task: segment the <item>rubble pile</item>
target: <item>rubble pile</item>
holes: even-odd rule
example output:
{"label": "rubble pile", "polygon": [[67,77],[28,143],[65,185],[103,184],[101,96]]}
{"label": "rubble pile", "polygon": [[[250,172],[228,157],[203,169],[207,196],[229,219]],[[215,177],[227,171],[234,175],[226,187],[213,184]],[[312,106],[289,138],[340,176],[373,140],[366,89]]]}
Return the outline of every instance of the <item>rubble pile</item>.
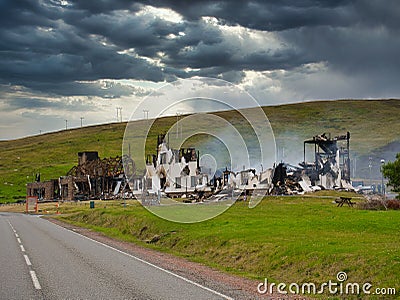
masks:
{"label": "rubble pile", "polygon": [[[304,160],[297,166],[290,165],[282,162],[274,167],[274,173],[272,181],[273,187],[272,194],[279,195],[286,195],[301,194],[305,192],[311,192],[323,189],[331,189],[354,190],[350,183],[350,169],[349,148],[350,132],[344,135],[338,136],[332,138],[325,133],[313,137],[312,139],[304,141]],[[306,157],[306,146],[313,146],[313,162],[307,162]]]}
{"label": "rubble pile", "polygon": [[[258,173],[254,167],[235,172],[227,168],[218,175],[206,166],[200,164],[200,153],[194,148],[171,149],[165,135],[159,135],[158,142],[157,155],[147,156],[145,170],[138,172],[135,163],[128,154],[121,157],[99,159],[98,152],[78,152],[78,164],[69,171],[66,176],[44,182],[38,181],[27,185],[27,196],[36,196],[40,199],[52,200],[111,199],[126,197],[134,197],[139,198],[148,195],[152,199],[159,200],[162,195],[172,198],[185,198],[192,201],[200,201],[205,198],[223,191],[230,191],[248,194],[261,191],[265,194],[282,195],[292,195],[324,189],[352,189],[350,182],[350,169],[349,148],[350,132],[344,135],[333,137],[324,133],[304,142],[304,160],[296,166],[282,162]],[[307,150],[312,153],[312,161],[307,161]]]}

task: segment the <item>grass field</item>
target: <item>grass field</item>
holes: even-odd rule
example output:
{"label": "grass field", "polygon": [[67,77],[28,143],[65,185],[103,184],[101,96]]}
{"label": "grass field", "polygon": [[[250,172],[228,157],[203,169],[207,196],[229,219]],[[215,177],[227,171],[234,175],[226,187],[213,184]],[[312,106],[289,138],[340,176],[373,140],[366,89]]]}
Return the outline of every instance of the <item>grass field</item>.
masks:
{"label": "grass field", "polygon": [[[369,211],[346,207],[337,207],[332,201],[337,194],[331,192],[329,197],[320,195],[283,197],[266,197],[255,209],[250,209],[240,201],[236,203],[224,213],[213,219],[204,222],[192,224],[173,223],[154,216],[134,200],[128,201],[128,206],[124,208],[121,201],[97,201],[93,210],[86,204],[62,203],[60,209],[62,214],[57,218],[71,223],[98,231],[115,238],[136,243],[159,250],[164,251],[226,271],[257,280],[268,278],[269,282],[299,283],[308,282],[322,283],[335,279],[338,272],[342,271],[347,273],[348,281],[360,283],[370,282],[375,287],[393,287],[400,291],[400,256],[399,211]],[[50,203],[50,208],[43,207],[43,213],[46,209],[55,212],[55,205]],[[159,240],[154,243],[147,242],[155,237]],[[356,198],[356,202],[364,201]]]}
{"label": "grass field", "polygon": [[[381,158],[379,153],[384,146],[395,141],[400,142],[400,123],[398,119],[400,112],[400,100],[343,100],[300,103],[288,105],[265,107],[263,108],[271,123],[279,148],[285,148],[286,157],[295,162],[301,161],[302,155],[303,140],[324,132],[330,132],[335,135],[351,131],[351,156],[370,156]],[[11,141],[0,141],[0,203],[11,202],[25,198],[25,186],[27,182],[33,181],[36,173],[41,172],[41,180],[47,180],[64,175],[72,167],[77,164],[77,152],[84,151],[99,151],[100,158],[121,155],[122,141],[126,123],[110,124],[80,128],[57,132],[44,134]],[[146,146],[147,153],[155,153],[156,135],[165,132],[175,121],[175,117],[158,119],[153,125]],[[229,112],[221,112],[216,114],[243,130],[243,120],[237,119],[237,113]],[[145,125],[143,121],[139,121],[134,125],[140,128]],[[360,159],[357,164],[362,168]]]}

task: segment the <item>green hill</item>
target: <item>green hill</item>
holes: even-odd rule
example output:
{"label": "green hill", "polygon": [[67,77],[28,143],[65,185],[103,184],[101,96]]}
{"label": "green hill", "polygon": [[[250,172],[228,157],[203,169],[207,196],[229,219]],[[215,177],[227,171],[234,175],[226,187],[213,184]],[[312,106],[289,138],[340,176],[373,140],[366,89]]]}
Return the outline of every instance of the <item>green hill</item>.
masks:
{"label": "green hill", "polygon": [[[278,158],[282,158],[291,163],[299,162],[303,155],[303,140],[324,132],[337,135],[351,132],[351,156],[357,158],[356,177],[367,177],[368,156],[373,157],[373,176],[379,176],[379,162],[381,158],[394,161],[395,153],[400,152],[400,100],[356,100],[322,101],[299,103],[287,105],[263,107],[270,121],[276,137],[278,149]],[[41,172],[41,180],[46,180],[64,175],[73,166],[77,164],[77,152],[84,151],[98,151],[101,158],[121,155],[122,141],[126,123],[108,124],[61,131],[8,141],[0,141],[0,202],[8,202],[25,198],[25,183],[33,181],[36,173]],[[157,134],[165,132],[176,120],[175,116],[156,120],[149,136],[149,142],[146,146],[147,153],[154,153]],[[241,124],[235,112],[219,112],[217,114],[240,128]],[[144,126],[146,121],[138,121],[136,126]]]}

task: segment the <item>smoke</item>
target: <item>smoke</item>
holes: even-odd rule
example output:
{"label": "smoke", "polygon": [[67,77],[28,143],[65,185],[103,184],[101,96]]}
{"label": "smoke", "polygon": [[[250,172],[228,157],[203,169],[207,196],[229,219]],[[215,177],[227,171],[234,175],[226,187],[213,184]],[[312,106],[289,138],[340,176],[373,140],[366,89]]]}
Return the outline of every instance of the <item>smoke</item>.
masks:
{"label": "smoke", "polygon": [[382,175],[381,172],[382,159],[386,162],[392,161],[393,162],[396,158],[396,154],[400,152],[400,140],[394,141],[380,148],[374,150],[367,154],[359,156],[360,155],[354,154],[352,156],[352,177],[357,178],[369,180],[380,180]]}
{"label": "smoke", "polygon": [[[276,136],[277,150],[277,162],[283,162],[294,165],[297,165],[304,160],[304,155],[303,150],[304,140],[308,138],[299,135],[292,132],[286,131]],[[310,149],[306,149],[306,160],[310,161],[314,161],[314,157],[312,157],[310,153]]]}
{"label": "smoke", "polygon": [[[266,161],[262,159],[261,150],[257,137],[253,131],[248,128],[237,128],[239,136],[228,129],[224,128],[219,128],[216,130],[218,138],[212,135],[203,134],[192,137],[183,143],[185,147],[194,147],[200,151],[200,157],[203,155],[210,155],[215,159],[218,171],[226,168],[234,172],[237,172],[242,170],[251,168],[261,172],[261,169],[271,168],[275,160],[275,152],[269,148],[265,148],[271,152],[267,154],[268,160]],[[276,145],[274,140],[260,141],[270,145]],[[238,141],[243,138],[244,144]]]}

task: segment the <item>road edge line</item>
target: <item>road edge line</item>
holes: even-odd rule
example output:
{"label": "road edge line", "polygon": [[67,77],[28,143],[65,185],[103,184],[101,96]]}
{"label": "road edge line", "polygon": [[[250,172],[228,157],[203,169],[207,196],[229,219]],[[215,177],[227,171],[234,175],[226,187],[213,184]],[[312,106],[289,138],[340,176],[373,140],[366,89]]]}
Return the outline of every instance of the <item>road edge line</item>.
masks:
{"label": "road edge line", "polygon": [[96,240],[74,231],[55,223],[51,222],[47,219],[48,222],[79,236],[80,236],[89,240],[105,247],[125,255],[134,259],[150,266],[166,273],[184,281],[212,293],[221,297],[228,300],[234,300],[234,298],[228,296],[212,289],[202,285],[196,282],[177,274],[170,271],[140,258],[111,246]]}

